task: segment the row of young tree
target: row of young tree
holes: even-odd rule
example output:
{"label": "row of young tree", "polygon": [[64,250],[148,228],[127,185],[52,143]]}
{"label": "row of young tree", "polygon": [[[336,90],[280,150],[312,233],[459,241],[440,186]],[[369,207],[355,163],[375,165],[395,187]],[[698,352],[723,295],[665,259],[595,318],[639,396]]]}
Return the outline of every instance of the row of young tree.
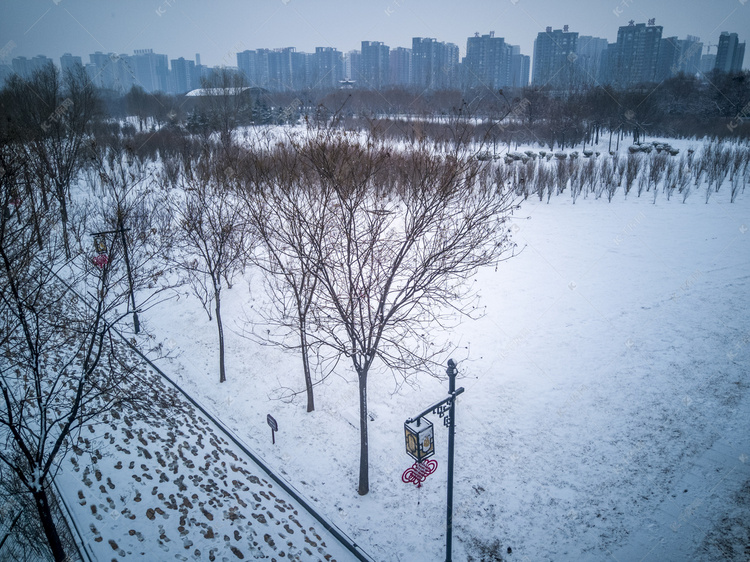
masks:
{"label": "row of young tree", "polygon": [[308,410],[314,409],[313,387],[317,372],[350,362],[359,383],[360,431],[359,494],[369,491],[367,388],[373,374],[389,371],[404,379],[416,371],[429,371],[449,348],[430,334],[436,326],[446,327],[460,314],[471,314],[473,296],[466,282],[477,268],[497,263],[512,252],[508,223],[515,207],[513,191],[492,173],[492,164],[475,159],[466,145],[458,144],[452,152],[437,152],[431,142],[416,142],[397,151],[381,138],[322,126],[297,137],[257,139],[251,146],[238,146],[235,133],[213,135],[127,132],[103,118],[101,100],[82,74],[61,75],[52,68],[37,73],[30,82],[14,79],[0,94],[5,117],[0,127],[0,307],[2,320],[0,372],[0,465],[4,491],[21,490],[16,511],[44,535],[53,559],[64,560],[67,553],[52,514],[52,480],[82,427],[96,422],[104,412],[140,399],[124,393],[122,384],[134,367],[117,333],[133,334],[128,321],[136,306],[141,316],[178,284],[188,283],[216,323],[219,340],[219,381],[226,380],[221,309],[222,291],[249,266],[264,271],[269,297],[262,321],[274,328],[255,336],[299,354]]}
{"label": "row of young tree", "polygon": [[581,155],[577,151],[567,152],[528,151],[512,154],[496,165],[495,171],[500,181],[513,184],[516,195],[525,199],[534,196],[549,202],[552,196],[569,193],[574,204],[579,197],[606,198],[610,203],[619,190],[626,197],[634,193],[638,197],[649,193],[655,203],[660,192],[669,200],[676,194],[683,202],[705,182],[705,202],[728,181],[730,186],[730,202],[734,203],[738,194],[743,191],[750,180],[750,145],[711,141],[707,143],[697,153],[693,148],[678,157],[657,143],[658,151],[653,145],[635,146],[625,155],[615,152],[603,155],[589,151]]}

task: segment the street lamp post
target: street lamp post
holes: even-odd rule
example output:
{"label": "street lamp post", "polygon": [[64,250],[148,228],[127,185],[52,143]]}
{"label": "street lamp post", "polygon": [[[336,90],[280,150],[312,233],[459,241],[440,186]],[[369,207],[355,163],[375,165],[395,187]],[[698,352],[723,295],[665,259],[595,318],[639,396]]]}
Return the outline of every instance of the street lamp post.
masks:
{"label": "street lamp post", "polygon": [[[455,434],[455,405],[457,396],[464,392],[464,387],[455,388],[455,381],[457,374],[456,362],[449,358],[446,372],[449,378],[449,396],[441,401],[431,406],[416,416],[405,421],[406,452],[417,461],[414,465],[405,471],[401,481],[412,482],[420,486],[422,481],[437,468],[437,463],[432,460],[426,460],[435,453],[432,425],[429,421],[421,419],[429,413],[436,414],[443,419],[443,423],[449,430],[447,481],[446,553],[445,562],[452,562],[453,497],[454,440]],[[426,423],[423,428],[422,422]]]}
{"label": "street lamp post", "polygon": [[[449,423],[448,467],[447,484],[447,506],[446,529],[446,562],[451,562],[452,558],[453,500],[453,482],[455,422],[455,396],[457,395],[455,387],[455,381],[457,374],[456,363],[450,358],[446,372],[449,378],[449,392],[453,398],[450,402]],[[462,387],[459,391],[463,391]]]}
{"label": "street lamp post", "polygon": [[118,221],[118,230],[93,233],[95,241],[95,248],[99,255],[105,257],[104,261],[99,261],[95,258],[95,262],[99,267],[103,267],[107,264],[106,253],[106,244],[104,240],[104,236],[110,234],[120,234],[123,246],[126,269],[128,277],[130,298],[133,310],[133,314],[134,330],[137,335],[140,331],[140,325],[137,313],[133,285],[133,281],[125,232],[129,230],[124,228],[121,221]]}

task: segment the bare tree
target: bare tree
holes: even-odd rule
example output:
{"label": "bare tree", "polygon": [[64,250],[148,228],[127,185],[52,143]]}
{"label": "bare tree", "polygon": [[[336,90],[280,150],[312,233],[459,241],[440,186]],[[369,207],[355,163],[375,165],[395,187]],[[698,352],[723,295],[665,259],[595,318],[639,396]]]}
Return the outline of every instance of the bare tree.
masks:
{"label": "bare tree", "polygon": [[670,200],[672,195],[677,188],[678,184],[678,176],[680,172],[680,169],[677,162],[670,158],[667,162],[664,183],[664,190],[668,201]]}
{"label": "bare tree", "polygon": [[646,190],[647,192],[652,188],[656,191],[666,170],[668,157],[667,153],[661,152],[662,153],[654,152],[650,156],[650,163],[648,177],[648,181]]}
{"label": "bare tree", "polygon": [[584,163],[582,167],[581,179],[582,185],[582,190],[584,194],[584,198],[587,198],[589,192],[594,193],[599,179],[600,168],[597,159],[590,157]]}
{"label": "bare tree", "polygon": [[[10,206],[18,176],[8,175],[7,171],[0,180],[3,212],[0,216],[0,315],[4,327],[0,337],[1,356],[0,365],[0,438],[3,442],[0,459],[32,501],[55,561],[66,560],[66,552],[52,516],[50,482],[72,444],[72,438],[79,428],[127,398],[119,385],[132,371],[121,359],[111,329],[119,320],[116,311],[126,300],[129,289],[116,281],[116,266],[105,262],[92,263],[93,251],[85,228],[90,217],[75,206],[71,206],[71,228],[68,248],[64,248],[58,234],[59,216],[53,207],[37,215],[37,231],[30,225],[31,215],[23,202]],[[40,234],[43,243],[40,251],[37,238]]]}
{"label": "bare tree", "polygon": [[626,162],[625,177],[625,192],[626,196],[629,194],[635,181],[639,174],[642,167],[642,158],[640,154],[636,153],[628,153]]}
{"label": "bare tree", "polygon": [[[42,187],[49,183],[58,206],[66,255],[71,256],[68,236],[69,220],[68,205],[70,186],[82,167],[82,154],[89,127],[97,114],[99,105],[95,89],[88,79],[83,68],[79,66],[62,76],[51,63],[32,75],[31,80],[26,81],[17,76],[12,77],[5,89],[14,117],[15,135],[24,141],[27,161],[35,167],[37,178],[42,180]],[[41,196],[47,200],[44,192]]]}
{"label": "bare tree", "polygon": [[244,270],[250,239],[249,225],[238,203],[235,190],[236,180],[236,160],[217,154],[215,148],[206,150],[189,174],[185,174],[183,190],[174,190],[169,205],[174,231],[173,247],[176,251],[172,257],[173,262],[188,275],[194,294],[198,297],[210,319],[215,315],[219,340],[219,382],[226,382],[224,334],[221,312],[221,294],[225,283],[230,289],[235,275]]}
{"label": "bare tree", "polygon": [[230,71],[229,69],[223,68],[215,71],[210,75],[202,80],[203,93],[201,110],[205,112],[211,129],[219,133],[220,141],[225,150],[229,150],[234,141],[234,131],[241,122],[250,122],[252,111],[252,107],[244,74]]}
{"label": "bare tree", "polygon": [[[85,174],[91,194],[86,202],[98,219],[90,225],[93,233],[106,232],[94,240],[99,250],[106,252],[108,261],[113,262],[110,268],[110,275],[117,276],[112,282],[128,287],[130,296],[127,302],[127,312],[132,313],[136,332],[140,329],[137,312],[152,307],[172,285],[164,274],[171,240],[168,198],[163,190],[155,189],[157,180],[152,169],[141,165],[131,145],[125,143],[118,137],[112,137],[107,144],[88,146]],[[136,288],[146,289],[136,300]]]}
{"label": "bare tree", "polygon": [[242,176],[248,181],[242,192],[258,243],[253,260],[265,273],[267,293],[270,299],[268,310],[262,313],[266,325],[276,328],[259,337],[264,340],[301,354],[308,413],[314,410],[313,373],[310,356],[309,321],[318,289],[317,262],[310,250],[310,239],[320,246],[325,233],[330,192],[321,191],[319,181],[307,166],[303,166],[294,147],[287,142],[245,160],[252,163],[250,169],[244,168]]}
{"label": "bare tree", "polygon": [[[507,222],[513,210],[512,192],[492,182],[489,167],[472,158],[436,154],[421,146],[411,146],[403,153],[392,153],[371,138],[359,143],[346,134],[318,137],[301,147],[303,155],[320,175],[321,191],[330,192],[329,216],[323,241],[309,241],[318,263],[317,276],[321,291],[314,308],[318,342],[351,360],[359,385],[360,435],[359,495],[369,492],[367,387],[371,369],[378,359],[388,368],[404,375],[431,366],[430,359],[442,349],[430,346],[429,329],[449,320],[449,314],[470,314],[468,279],[480,267],[496,263],[511,247]],[[397,174],[393,189],[388,189],[388,177]]]}

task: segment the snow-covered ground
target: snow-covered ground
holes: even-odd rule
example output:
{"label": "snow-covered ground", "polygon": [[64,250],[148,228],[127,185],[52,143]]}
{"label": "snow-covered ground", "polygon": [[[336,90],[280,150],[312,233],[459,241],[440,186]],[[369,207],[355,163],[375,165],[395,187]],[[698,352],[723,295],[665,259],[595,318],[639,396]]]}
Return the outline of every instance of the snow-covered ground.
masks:
{"label": "snow-covered ground", "polygon": [[133,364],[139,365],[131,380],[132,390],[145,402],[135,409],[128,406],[114,409],[99,423],[87,425],[77,437],[77,443],[56,478],[56,484],[79,530],[85,548],[94,560],[197,560],[222,561],[243,559],[341,561],[348,560],[351,554],[308,513],[233,444],[200,412],[131,352]]}
{"label": "snow-covered ground", "polygon": [[[454,560],[487,559],[490,551],[505,560],[746,560],[750,554],[750,398],[748,374],[750,362],[750,192],[730,204],[727,184],[705,204],[704,187],[686,200],[616,195],[612,203],[581,197],[574,206],[567,193],[546,203],[524,201],[513,228],[520,255],[476,276],[486,314],[480,321],[465,321],[449,335],[458,346],[459,385],[466,388],[457,405],[454,531]],[[447,431],[435,420],[438,469],[420,489],[401,482],[401,473],[412,463],[404,451],[403,421],[446,396],[447,381],[424,376],[403,387],[397,375],[381,370],[369,375],[371,493],[361,498],[356,491],[359,443],[356,377],[346,363],[316,388],[316,411],[307,414],[302,394],[292,402],[273,399],[282,387],[302,390],[301,360],[271,347],[263,347],[239,335],[263,301],[259,272],[250,271],[223,298],[227,352],[227,382],[219,385],[216,329],[194,297],[184,295],[144,314],[141,320],[175,357],[158,364],[278,470],[379,561],[420,562],[444,558]],[[209,549],[201,533],[189,533],[177,541],[190,541],[203,552]],[[270,412],[280,423],[274,446],[265,418]],[[144,430],[167,434],[164,427]]]}

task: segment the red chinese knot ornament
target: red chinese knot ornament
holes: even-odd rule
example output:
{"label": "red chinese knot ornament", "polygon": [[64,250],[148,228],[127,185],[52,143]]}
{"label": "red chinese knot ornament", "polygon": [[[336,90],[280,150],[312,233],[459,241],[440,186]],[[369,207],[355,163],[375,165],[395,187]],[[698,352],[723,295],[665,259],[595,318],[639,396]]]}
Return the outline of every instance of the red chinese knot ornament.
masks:
{"label": "red chinese knot ornament", "polygon": [[405,470],[402,476],[402,482],[415,484],[419,488],[429,475],[430,475],[436,471],[438,464],[437,460],[428,459],[421,462],[415,462],[412,466]]}

